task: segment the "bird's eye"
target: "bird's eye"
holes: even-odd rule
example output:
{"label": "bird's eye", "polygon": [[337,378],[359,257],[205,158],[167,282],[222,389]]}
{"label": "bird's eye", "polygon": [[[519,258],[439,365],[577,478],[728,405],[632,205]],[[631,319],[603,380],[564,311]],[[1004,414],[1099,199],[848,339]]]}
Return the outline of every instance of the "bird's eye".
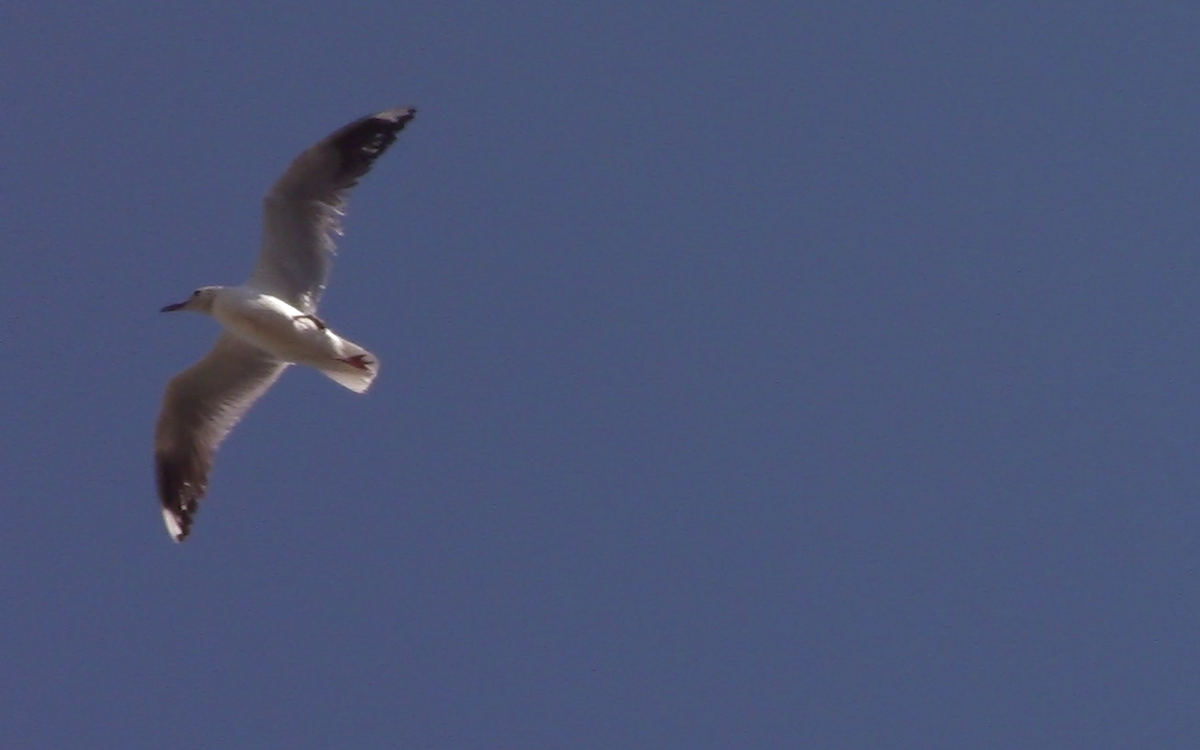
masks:
{"label": "bird's eye", "polygon": [[192,293],[191,297],[197,297],[201,294],[201,290],[196,290]]}

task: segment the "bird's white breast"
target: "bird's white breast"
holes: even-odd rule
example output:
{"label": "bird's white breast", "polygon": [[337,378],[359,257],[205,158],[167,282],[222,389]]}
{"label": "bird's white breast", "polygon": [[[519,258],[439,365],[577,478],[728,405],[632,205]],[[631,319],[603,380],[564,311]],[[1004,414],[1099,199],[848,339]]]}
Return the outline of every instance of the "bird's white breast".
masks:
{"label": "bird's white breast", "polygon": [[281,360],[291,362],[307,362],[336,356],[336,337],[326,330],[320,330],[316,324],[302,316],[302,311],[274,296],[243,288],[227,288],[221,290],[215,300],[212,314],[226,329],[246,342],[267,352]]}

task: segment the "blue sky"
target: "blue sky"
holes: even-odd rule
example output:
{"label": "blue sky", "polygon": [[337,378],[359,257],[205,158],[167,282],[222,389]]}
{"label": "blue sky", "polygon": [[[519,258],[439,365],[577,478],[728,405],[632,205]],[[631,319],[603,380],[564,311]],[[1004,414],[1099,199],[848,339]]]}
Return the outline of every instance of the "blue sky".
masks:
{"label": "blue sky", "polygon": [[[28,3],[8,9],[0,28],[2,348],[4,509],[0,533],[0,732],[9,747],[820,748],[1192,747],[1199,732],[1200,423],[1198,153],[1200,8],[1181,3],[664,3],[605,6],[420,2],[404,3],[106,3],[85,8]],[[298,150],[360,115],[408,103],[421,113],[355,192],[323,317],[382,358],[382,375],[363,398],[295,368],[256,406],[224,447],[191,539],[178,547],[165,534],[154,497],[150,441],[164,383],[211,346],[212,320],[156,313],[200,284],[240,283],[254,261],[261,195]]]}

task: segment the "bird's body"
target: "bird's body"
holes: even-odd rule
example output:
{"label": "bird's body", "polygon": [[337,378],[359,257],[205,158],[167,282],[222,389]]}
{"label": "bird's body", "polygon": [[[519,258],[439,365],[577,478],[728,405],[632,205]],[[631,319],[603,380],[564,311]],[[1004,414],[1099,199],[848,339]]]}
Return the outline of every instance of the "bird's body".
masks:
{"label": "bird's body", "polygon": [[338,232],[347,194],[416,113],[413,108],[399,108],[364,117],[342,128],[297,156],[264,199],[264,239],[258,262],[249,280],[241,286],[211,286],[199,288],[185,301],[164,307],[162,311],[187,310],[210,314],[225,330],[210,353],[168,383],[155,435],[155,455],[159,497],[168,531],[177,542],[187,537],[198,502],[205,492],[215,450],[228,432],[291,363],[311,366],[353,392],[366,392],[380,370],[376,355],[336,334],[315,312],[328,276],[335,248],[331,234]]}
{"label": "bird's body", "polygon": [[246,285],[237,287],[215,287],[212,316],[231,334],[287,364],[301,364],[313,367],[355,392],[365,392],[379,371],[378,359],[365,349],[339,336],[313,315],[302,311],[275,296]]}

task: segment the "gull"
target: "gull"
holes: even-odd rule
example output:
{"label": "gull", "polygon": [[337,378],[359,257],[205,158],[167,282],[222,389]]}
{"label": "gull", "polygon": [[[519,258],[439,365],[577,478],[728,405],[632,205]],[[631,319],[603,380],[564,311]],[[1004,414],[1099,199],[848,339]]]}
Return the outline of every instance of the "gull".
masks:
{"label": "gull", "polygon": [[337,334],[315,313],[328,278],[347,195],[417,112],[407,107],[387,110],[355,120],[299,154],[265,196],[263,208],[264,234],[257,262],[247,282],[240,286],[206,286],[195,290],[186,300],[163,307],[162,312],[186,310],[212,315],[225,329],[209,353],[168,382],[155,432],[155,456],[157,487],[167,531],[177,543],[188,537],[198,502],[205,493],[215,452],[223,439],[291,363],[308,365],[355,393],[365,393],[380,370],[377,356]]}

